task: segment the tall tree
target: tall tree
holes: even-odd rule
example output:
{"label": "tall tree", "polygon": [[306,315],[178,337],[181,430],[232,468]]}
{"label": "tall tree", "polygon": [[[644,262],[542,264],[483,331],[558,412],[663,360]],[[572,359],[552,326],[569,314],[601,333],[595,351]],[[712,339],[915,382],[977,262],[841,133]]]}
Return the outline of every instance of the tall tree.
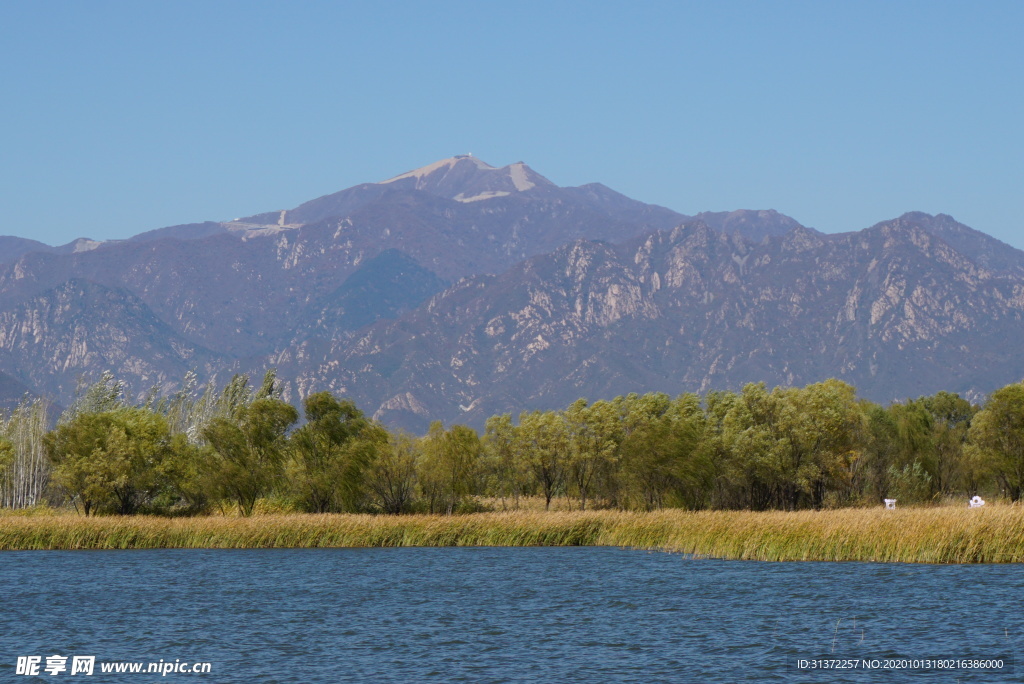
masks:
{"label": "tall tree", "polygon": [[849,493],[849,475],[855,460],[861,458],[858,439],[863,427],[863,415],[855,398],[855,389],[836,379],[800,388],[777,388],[769,393],[762,383],[746,385],[737,401],[731,403],[723,421],[723,436],[748,487],[751,504],[757,508],[772,506],[788,509],[799,508],[806,504],[816,507],[822,506],[827,492]]}
{"label": "tall tree", "polygon": [[369,468],[368,485],[373,497],[373,506],[387,514],[401,514],[409,511],[413,503],[416,483],[416,468],[419,455],[419,444],[415,437],[404,432],[388,435],[386,447],[381,450]]}
{"label": "tall tree", "polygon": [[945,392],[939,392],[932,396],[924,397],[919,400],[931,416],[932,432],[932,446],[935,459],[936,491],[941,494],[948,494],[976,487],[976,476],[964,451],[970,426],[974,416],[978,409],[965,399],[956,394]]}
{"label": "tall tree", "polygon": [[49,418],[49,406],[44,398],[21,401],[11,414],[0,419],[0,433],[12,446],[11,458],[4,475],[0,476],[0,506],[14,508],[30,507],[42,503],[50,481],[51,464],[44,447],[44,438],[48,430]]}
{"label": "tall tree", "polygon": [[519,450],[518,427],[513,424],[510,414],[491,416],[486,422],[482,446],[485,457],[489,481],[488,486],[489,491],[501,499],[503,508],[506,507],[506,498],[512,498],[515,508],[519,509],[520,499],[530,488],[531,475]]}
{"label": "tall tree", "polygon": [[1013,501],[1019,501],[1024,490],[1024,382],[1006,386],[992,393],[982,410],[974,416],[969,432],[970,447],[978,453]]}
{"label": "tall tree", "polygon": [[297,491],[300,507],[311,512],[355,512],[363,508],[365,501],[365,479],[367,469],[387,443],[387,437],[383,429],[367,420],[351,400],[339,400],[326,391],[308,396],[304,403],[306,423],[292,434],[290,441],[292,457],[290,471],[291,479]]}
{"label": "tall tree", "polygon": [[97,510],[110,510],[119,514],[131,514],[139,511],[169,484],[164,471],[164,465],[170,454],[170,434],[166,421],[162,416],[144,408],[122,408],[100,413],[79,412],[69,421],[61,425],[45,438],[45,447],[54,465],[53,478],[71,497],[74,502],[81,504],[86,516]]}
{"label": "tall tree", "polygon": [[294,407],[278,399],[264,398],[239,407],[231,418],[215,417],[202,432],[213,451],[212,478],[216,492],[223,498],[235,502],[243,516],[251,515],[258,499],[268,494],[284,480],[283,465],[287,430],[298,420],[298,414]]}
{"label": "tall tree", "polygon": [[579,499],[580,510],[585,510],[597,473],[610,468],[617,459],[617,452],[622,436],[619,412],[614,404],[600,400],[589,406],[585,399],[579,399],[565,411],[564,416],[569,448],[567,467],[570,482]]}
{"label": "tall tree", "polygon": [[443,511],[450,515],[473,492],[481,450],[480,439],[476,432],[466,426],[455,425],[446,431],[438,420],[431,424],[423,443],[423,449],[420,480],[425,490],[431,512]]}
{"label": "tall tree", "polygon": [[620,506],[649,510],[676,504],[693,509],[706,507],[711,498],[714,485],[714,473],[705,443],[706,418],[696,395],[682,395],[677,399],[669,403],[661,414],[651,411],[643,421],[634,421],[634,428],[627,434],[621,446],[620,477],[621,484]]}
{"label": "tall tree", "polygon": [[515,449],[524,461],[545,498],[545,510],[549,510],[552,498],[563,489],[565,476],[565,465],[568,442],[564,418],[559,412],[536,412],[520,414]]}

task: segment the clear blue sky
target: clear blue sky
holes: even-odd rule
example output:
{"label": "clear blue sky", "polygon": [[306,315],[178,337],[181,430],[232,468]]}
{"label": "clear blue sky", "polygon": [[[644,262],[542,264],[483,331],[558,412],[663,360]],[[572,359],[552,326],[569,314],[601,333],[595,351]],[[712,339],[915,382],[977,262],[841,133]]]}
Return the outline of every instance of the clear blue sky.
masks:
{"label": "clear blue sky", "polygon": [[688,212],[771,207],[826,232],[859,229],[910,210],[943,213],[1024,249],[1024,40],[1024,2],[516,2],[115,2],[10,2],[0,3],[0,232],[60,244],[77,237],[119,238],[162,226],[281,209],[361,182],[376,181],[454,154],[470,152],[496,166],[522,160],[561,186],[599,181],[634,198]]}

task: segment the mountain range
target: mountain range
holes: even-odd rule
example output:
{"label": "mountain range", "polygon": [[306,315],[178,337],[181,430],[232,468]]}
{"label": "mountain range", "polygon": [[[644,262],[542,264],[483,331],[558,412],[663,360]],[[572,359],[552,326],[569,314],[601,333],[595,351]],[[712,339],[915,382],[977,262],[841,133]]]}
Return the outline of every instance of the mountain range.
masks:
{"label": "mountain range", "polygon": [[636,201],[599,184],[560,188],[521,162],[498,168],[463,154],[375,183],[362,184],[294,207],[226,221],[170,226],[112,242],[82,238],[59,248],[18,237],[0,237],[0,400],[10,403],[28,391],[69,403],[80,383],[110,369],[140,395],[152,387],[172,391],[188,371],[222,382],[233,373],[278,368],[286,398],[296,401],[320,389],[345,394],[387,424],[420,431],[433,419],[479,426],[493,413],[562,407],[580,396],[595,399],[630,392],[735,389],[752,380],[794,386],[836,376],[857,386],[863,396],[882,402],[946,389],[976,398],[1024,376],[1024,356],[1012,342],[1024,333],[1024,253],[942,215],[910,213],[857,232],[825,235],[775,211],[708,212],[692,216]]}

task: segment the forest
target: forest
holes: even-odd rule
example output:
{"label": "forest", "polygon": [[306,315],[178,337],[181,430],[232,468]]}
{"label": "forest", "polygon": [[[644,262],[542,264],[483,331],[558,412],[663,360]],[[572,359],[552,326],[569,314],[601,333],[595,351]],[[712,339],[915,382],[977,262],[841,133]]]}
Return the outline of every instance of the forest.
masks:
{"label": "forest", "polygon": [[80,392],[75,403],[55,417],[45,399],[27,399],[0,419],[0,505],[12,509],[47,507],[76,510],[81,516],[142,514],[186,516],[220,513],[246,517],[262,510],[320,513],[448,514],[519,509],[527,500],[570,510],[610,509],[648,511],[656,509],[782,511],[874,506],[891,497],[902,505],[963,503],[975,493],[994,500],[1019,502],[1024,486],[1024,384],[1010,384],[994,392],[979,406],[946,391],[884,406],[856,398],[856,388],[834,379],[802,387],[768,388],[762,384],[699,395],[635,394],[591,402],[581,398],[563,409],[491,416],[482,434],[466,426],[433,423],[424,436],[389,430],[365,415],[351,400],[321,392],[306,397],[300,411],[281,398],[273,370],[256,386],[239,374],[224,386],[200,385],[191,373],[175,394],[129,401],[124,385],[109,373]]}

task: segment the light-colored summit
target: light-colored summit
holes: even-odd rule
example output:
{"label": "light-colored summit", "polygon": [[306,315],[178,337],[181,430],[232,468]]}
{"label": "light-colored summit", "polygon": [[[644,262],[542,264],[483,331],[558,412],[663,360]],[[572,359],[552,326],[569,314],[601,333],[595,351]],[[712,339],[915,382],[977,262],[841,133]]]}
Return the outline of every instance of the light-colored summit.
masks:
{"label": "light-colored summit", "polygon": [[523,162],[518,162],[509,166],[509,174],[516,189],[520,191],[525,191],[535,187],[535,183],[528,179],[527,168]]}
{"label": "light-colored summit", "polygon": [[458,155],[450,158],[443,159],[433,163],[404,173],[389,179],[381,182],[380,184],[389,184],[403,179],[410,178],[422,179],[435,173],[443,169],[450,169],[459,163],[465,161],[471,162],[478,168],[484,170],[496,170],[495,168],[479,159],[470,155]]}
{"label": "light-colored summit", "polygon": [[499,168],[494,167],[477,158],[467,154],[444,159],[383,181],[380,185],[399,184],[432,194],[465,203],[489,200],[531,190],[542,185],[553,185],[521,161]]}

